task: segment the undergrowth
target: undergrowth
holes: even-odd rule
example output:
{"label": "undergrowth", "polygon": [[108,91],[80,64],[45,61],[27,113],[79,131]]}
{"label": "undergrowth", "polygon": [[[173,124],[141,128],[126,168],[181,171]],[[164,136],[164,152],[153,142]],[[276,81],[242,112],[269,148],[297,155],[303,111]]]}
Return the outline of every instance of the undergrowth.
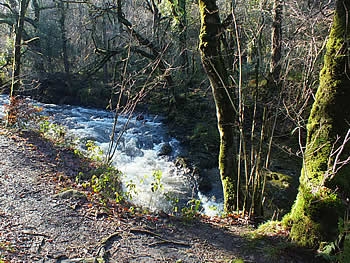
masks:
{"label": "undergrowth", "polygon": [[[74,153],[77,157],[82,158],[88,157],[94,164],[88,171],[80,172],[76,175],[75,180],[76,184],[87,190],[90,190],[100,195],[101,203],[105,204],[110,200],[114,200],[118,203],[131,200],[133,195],[137,194],[136,184],[131,180],[125,186],[124,191],[121,182],[122,173],[115,167],[105,164],[102,150],[96,144],[91,141],[87,141],[85,151],[79,150],[75,148]],[[12,106],[16,109],[11,111],[9,120],[12,125],[19,128],[25,128],[29,125],[40,123],[38,130],[43,137],[50,140],[55,144],[64,147],[68,147],[76,146],[75,140],[69,136],[65,127],[50,122],[47,118],[40,116],[42,110],[31,105],[19,106],[20,101],[18,98]],[[150,186],[153,193],[161,191],[173,205],[173,214],[181,216],[184,222],[190,221],[199,217],[202,208],[200,199],[190,199],[184,207],[179,208],[179,200],[176,196],[172,196],[168,193],[164,193],[164,187],[162,183],[162,172],[157,170],[152,173],[153,181]],[[263,225],[258,230],[250,232],[248,239],[260,241],[265,237],[287,236],[285,230],[277,220]],[[325,244],[323,252],[323,258],[327,258],[328,262],[346,262],[349,257],[349,249],[331,256],[327,249],[333,249],[333,244]],[[278,257],[286,248],[286,243],[280,243],[279,245],[273,246],[266,246],[264,249],[264,254],[271,255],[271,259]],[[349,231],[348,221],[340,225],[340,232],[345,234],[345,248],[349,247],[349,242],[347,234]],[[150,211],[130,205],[129,212],[141,211],[147,213]],[[5,247],[0,242],[0,250],[11,249],[9,246]],[[239,258],[232,262],[243,262]],[[0,255],[0,263],[3,262]]]}
{"label": "undergrowth", "polygon": [[10,98],[10,103],[4,105],[4,110],[6,114],[4,122],[5,120],[6,127],[17,128],[22,129],[28,127],[29,125],[34,126],[39,122],[45,118],[41,113],[43,109],[42,107],[36,106],[29,101],[25,98],[20,96],[14,96]]}

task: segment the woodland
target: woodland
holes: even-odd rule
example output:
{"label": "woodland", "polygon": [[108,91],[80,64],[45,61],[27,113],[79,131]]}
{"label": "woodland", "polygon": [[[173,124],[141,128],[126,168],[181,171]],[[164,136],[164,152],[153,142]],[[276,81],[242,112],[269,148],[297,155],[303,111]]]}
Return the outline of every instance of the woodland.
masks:
{"label": "woodland", "polygon": [[[201,192],[211,188],[211,175],[203,172],[218,166],[223,190],[224,216],[236,214],[256,222],[267,222],[264,226],[272,229],[282,227],[292,243],[302,247],[317,250],[330,262],[349,262],[350,254],[349,222],[350,168],[350,78],[349,47],[350,35],[349,20],[350,0],[251,0],[247,1],[206,0],[0,0],[0,74],[1,92],[11,98],[3,125],[11,128],[36,116],[35,109],[23,105],[25,96],[46,103],[77,105],[108,109],[117,115],[148,114],[163,115],[170,133],[186,146],[187,154],[180,159],[196,174]],[[103,166],[111,164],[108,155]]]}

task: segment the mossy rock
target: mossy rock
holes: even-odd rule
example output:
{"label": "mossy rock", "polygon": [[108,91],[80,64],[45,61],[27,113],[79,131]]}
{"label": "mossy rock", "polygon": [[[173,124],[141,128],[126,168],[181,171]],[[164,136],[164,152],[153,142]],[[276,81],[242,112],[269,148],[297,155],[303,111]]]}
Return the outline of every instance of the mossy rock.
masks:
{"label": "mossy rock", "polygon": [[173,149],[169,143],[164,143],[166,144],[163,144],[157,154],[159,156],[166,156],[170,155],[173,151]]}
{"label": "mossy rock", "polygon": [[291,184],[292,184],[294,180],[293,177],[282,173],[274,172],[267,172],[266,177],[267,180],[270,184],[275,185],[282,189],[285,188],[289,188]]}
{"label": "mossy rock", "polygon": [[176,156],[175,165],[180,168],[184,168],[184,169],[189,167],[189,162],[188,158],[180,156],[178,156],[177,158]]}
{"label": "mossy rock", "polygon": [[210,168],[212,169],[207,169],[197,170],[198,174],[198,185],[199,191],[205,194],[210,192],[213,191],[211,190],[218,191],[214,189],[221,189],[222,185],[220,178],[220,173],[218,168]]}
{"label": "mossy rock", "polygon": [[276,213],[280,216],[282,216],[289,212],[293,204],[297,194],[297,189],[298,185],[297,178],[286,174],[275,172],[268,171],[265,175],[266,177],[266,190],[265,188],[266,196],[265,194],[266,200],[264,206],[265,216],[269,217]]}

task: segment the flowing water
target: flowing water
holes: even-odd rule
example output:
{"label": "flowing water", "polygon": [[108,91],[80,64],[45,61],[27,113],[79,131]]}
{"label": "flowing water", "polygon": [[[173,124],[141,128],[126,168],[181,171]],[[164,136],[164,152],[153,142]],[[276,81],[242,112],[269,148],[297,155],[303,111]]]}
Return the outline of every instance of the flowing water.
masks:
{"label": "flowing water", "polygon": [[[205,214],[213,215],[221,211],[222,205],[213,198],[209,198],[202,194],[197,192],[196,184],[188,169],[175,165],[175,159],[182,151],[180,143],[176,139],[169,136],[165,127],[162,122],[162,117],[149,115],[142,115],[142,118],[132,117],[129,122],[126,116],[118,116],[117,133],[124,130],[113,158],[113,164],[123,173],[122,180],[124,190],[130,194],[134,203],[148,208],[152,210],[162,210],[170,213],[174,206],[183,205],[193,198],[200,198]],[[106,153],[108,148],[114,119],[114,113],[103,110],[64,105],[45,104],[32,102],[44,108],[43,113],[48,116],[52,122],[65,126],[69,134],[77,138],[79,147],[84,150],[87,141],[92,141]],[[0,95],[0,118],[4,117],[4,104],[8,104],[8,96]],[[158,180],[155,175],[159,175]]]}

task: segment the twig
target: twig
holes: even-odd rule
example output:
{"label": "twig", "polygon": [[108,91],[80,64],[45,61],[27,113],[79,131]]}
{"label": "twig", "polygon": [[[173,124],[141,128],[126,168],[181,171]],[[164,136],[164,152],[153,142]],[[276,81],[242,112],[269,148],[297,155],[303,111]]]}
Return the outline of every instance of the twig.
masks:
{"label": "twig", "polygon": [[106,252],[108,243],[114,238],[117,237],[121,238],[120,233],[119,231],[111,234],[105,238],[102,239],[98,247],[96,254],[99,257],[104,259],[103,263],[104,262],[108,262],[108,254]]}
{"label": "twig", "polygon": [[22,233],[28,235],[36,236],[40,236],[48,238],[51,237],[47,235],[42,233],[38,233],[33,231],[27,230],[23,230]]}
{"label": "twig", "polygon": [[122,238],[120,236],[120,232],[115,232],[109,235],[109,236],[103,239],[102,240],[100,243],[101,246],[105,246],[110,240],[116,237]]}
{"label": "twig", "polygon": [[172,244],[180,246],[190,247],[190,244],[185,242],[177,241],[173,240],[169,240],[161,238],[158,238],[161,240],[150,244],[149,245],[150,247],[164,244]]}
{"label": "twig", "polygon": [[161,237],[160,235],[156,233],[145,229],[137,228],[134,228],[130,229],[130,232],[133,233],[137,233],[146,234],[158,237],[158,238],[162,238]]}
{"label": "twig", "polygon": [[172,244],[181,246],[190,247],[190,244],[185,242],[180,241],[172,240],[165,239],[158,234],[148,230],[144,229],[137,228],[133,228],[129,230],[131,231],[129,232],[146,234],[154,236],[160,240],[161,241],[159,241],[149,244],[149,246],[154,246],[164,244]]}

